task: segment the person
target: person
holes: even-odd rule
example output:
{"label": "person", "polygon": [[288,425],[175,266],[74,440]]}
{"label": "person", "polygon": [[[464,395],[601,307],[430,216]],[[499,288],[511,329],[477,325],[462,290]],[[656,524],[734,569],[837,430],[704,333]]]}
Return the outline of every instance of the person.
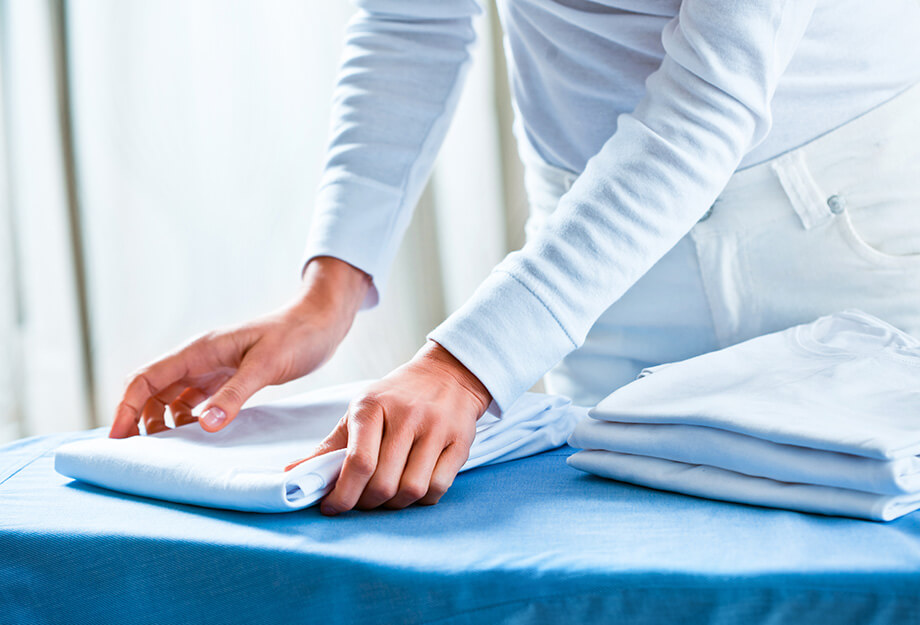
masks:
{"label": "person", "polygon": [[[311,456],[347,447],[341,476],[321,504],[322,513],[439,502],[467,457],[477,420],[486,410],[502,411],[545,374],[548,388],[589,406],[649,365],[678,360],[846,307],[859,306],[909,331],[920,331],[920,130],[918,126],[920,66],[920,6],[913,0],[655,0],[502,0],[500,7],[518,139],[531,211],[524,248],[506,256],[466,303],[433,331],[415,357],[369,387]],[[333,127],[308,242],[301,290],[287,307],[241,326],[206,334],[134,373],[127,385],[109,436],[137,436],[141,418],[148,433],[164,430],[166,406],[178,425],[193,422],[192,409],[201,405],[200,427],[214,433],[233,420],[248,397],[266,385],[283,383],[315,371],[333,354],[359,310],[375,306],[384,289],[389,267],[455,108],[475,38],[473,19],[483,8],[474,0],[361,0],[347,30],[344,56],[334,96]]]}

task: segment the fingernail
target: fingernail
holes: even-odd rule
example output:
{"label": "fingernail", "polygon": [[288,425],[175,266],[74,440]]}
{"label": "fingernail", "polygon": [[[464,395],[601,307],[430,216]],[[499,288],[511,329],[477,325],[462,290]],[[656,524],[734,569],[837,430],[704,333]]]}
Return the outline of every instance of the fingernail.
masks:
{"label": "fingernail", "polygon": [[211,407],[200,416],[199,420],[203,422],[209,429],[215,429],[221,426],[226,421],[227,417],[224,411],[218,407]]}

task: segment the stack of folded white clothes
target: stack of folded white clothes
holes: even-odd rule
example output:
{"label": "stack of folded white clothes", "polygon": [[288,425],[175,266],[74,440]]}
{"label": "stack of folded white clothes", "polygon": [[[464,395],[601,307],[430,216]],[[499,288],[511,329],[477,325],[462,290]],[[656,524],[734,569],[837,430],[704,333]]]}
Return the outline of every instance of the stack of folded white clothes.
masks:
{"label": "stack of folded white clothes", "polygon": [[702,497],[811,512],[887,521],[920,508],[920,349],[919,340],[862,311],[849,310],[687,360],[647,369],[638,379],[607,396],[577,426],[568,443],[582,449],[568,458],[570,466],[604,477]]}
{"label": "stack of folded white clothes", "polygon": [[[145,436],[136,436],[125,439],[90,438],[63,445],[55,451],[55,469],[63,475],[112,490],[171,501],[225,509],[264,512],[283,512],[305,508],[318,502],[333,487],[343,464],[345,450],[332,451],[305,462],[286,472],[284,466],[310,454],[346,412],[349,401],[367,387],[367,380],[300,395],[284,401],[244,409],[233,422],[217,433],[207,433],[196,423]],[[562,445],[578,420],[584,418],[587,410],[572,406],[568,398],[527,392],[500,416],[489,412],[479,419],[469,458],[460,471],[532,455]]]}

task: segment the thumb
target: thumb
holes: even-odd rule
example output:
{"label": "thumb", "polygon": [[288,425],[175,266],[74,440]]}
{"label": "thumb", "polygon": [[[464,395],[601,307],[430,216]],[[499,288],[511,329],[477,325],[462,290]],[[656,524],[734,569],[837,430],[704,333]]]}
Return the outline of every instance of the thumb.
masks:
{"label": "thumb", "polygon": [[253,363],[252,361],[244,360],[237,372],[224,383],[208,401],[198,420],[202,428],[209,432],[219,431],[235,419],[243,405],[252,395],[270,383],[264,373],[267,368]]}
{"label": "thumb", "polygon": [[290,470],[302,463],[315,457],[338,449],[344,449],[347,445],[347,429],[346,414],[338,423],[332,432],[307,456],[301,459],[288,464],[284,469],[286,471]]}

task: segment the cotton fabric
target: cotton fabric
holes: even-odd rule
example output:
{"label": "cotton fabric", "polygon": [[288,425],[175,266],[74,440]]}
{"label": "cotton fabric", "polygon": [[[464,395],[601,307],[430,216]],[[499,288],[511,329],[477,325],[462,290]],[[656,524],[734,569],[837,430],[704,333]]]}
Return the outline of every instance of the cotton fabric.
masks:
{"label": "cotton fabric", "polygon": [[[479,378],[502,410],[568,353],[579,347],[600,315],[688,232],[714,201],[736,170],[760,163],[807,142],[886,101],[920,80],[919,6],[911,0],[886,0],[882,2],[683,0],[637,3],[630,0],[507,0],[500,5],[516,113],[516,136],[550,164],[579,174],[539,233],[498,265],[470,300],[430,334]],[[346,35],[344,60],[335,94],[332,135],[304,260],[330,254],[366,271],[374,280],[364,305],[374,306],[385,287],[388,271],[455,109],[475,38],[472,20],[482,7],[471,0],[364,0]]]}
{"label": "cotton fabric", "polygon": [[569,440],[571,445],[584,449],[599,449],[634,455],[653,455],[658,458],[694,465],[716,466],[739,473],[769,478],[777,481],[824,485],[881,494],[895,495],[920,492],[920,458],[914,455],[887,460],[827,451],[795,445],[778,444],[753,436],[744,435],[713,427],[673,424],[619,423],[588,418],[579,422]]}
{"label": "cotton fabric", "polygon": [[[663,363],[679,361],[850,308],[861,309],[913,335],[920,336],[920,120],[920,87],[914,87],[862,116],[788,153],[736,173],[704,217],[658,262],[596,321],[582,346],[566,355],[544,378],[547,392],[569,396],[578,405],[593,406],[622,385],[632,382],[642,369]],[[525,182],[532,205],[528,230],[539,231],[577,175],[548,164],[528,150]]]}
{"label": "cotton fabric", "polygon": [[846,311],[676,363],[655,367],[601,401],[577,427],[569,443],[587,450],[569,457],[570,466],[609,477],[701,496],[829,514],[837,514],[887,521],[920,507],[920,487],[916,477],[920,445],[920,341],[885,322],[860,311]]}
{"label": "cotton fabric", "polygon": [[[63,475],[104,488],[164,500],[232,510],[263,512],[286,512],[312,506],[334,487],[345,456],[345,450],[337,450],[314,458],[284,472],[286,464],[310,454],[346,412],[349,401],[369,383],[364,381],[299,395],[286,401],[243,409],[235,420],[217,433],[208,433],[195,423],[150,435],[122,439],[94,438],[64,445],[55,452],[55,469]],[[479,419],[470,455],[460,471],[531,455],[562,445],[584,410],[571,407],[569,399],[533,393],[525,395],[500,417],[488,412]]]}

